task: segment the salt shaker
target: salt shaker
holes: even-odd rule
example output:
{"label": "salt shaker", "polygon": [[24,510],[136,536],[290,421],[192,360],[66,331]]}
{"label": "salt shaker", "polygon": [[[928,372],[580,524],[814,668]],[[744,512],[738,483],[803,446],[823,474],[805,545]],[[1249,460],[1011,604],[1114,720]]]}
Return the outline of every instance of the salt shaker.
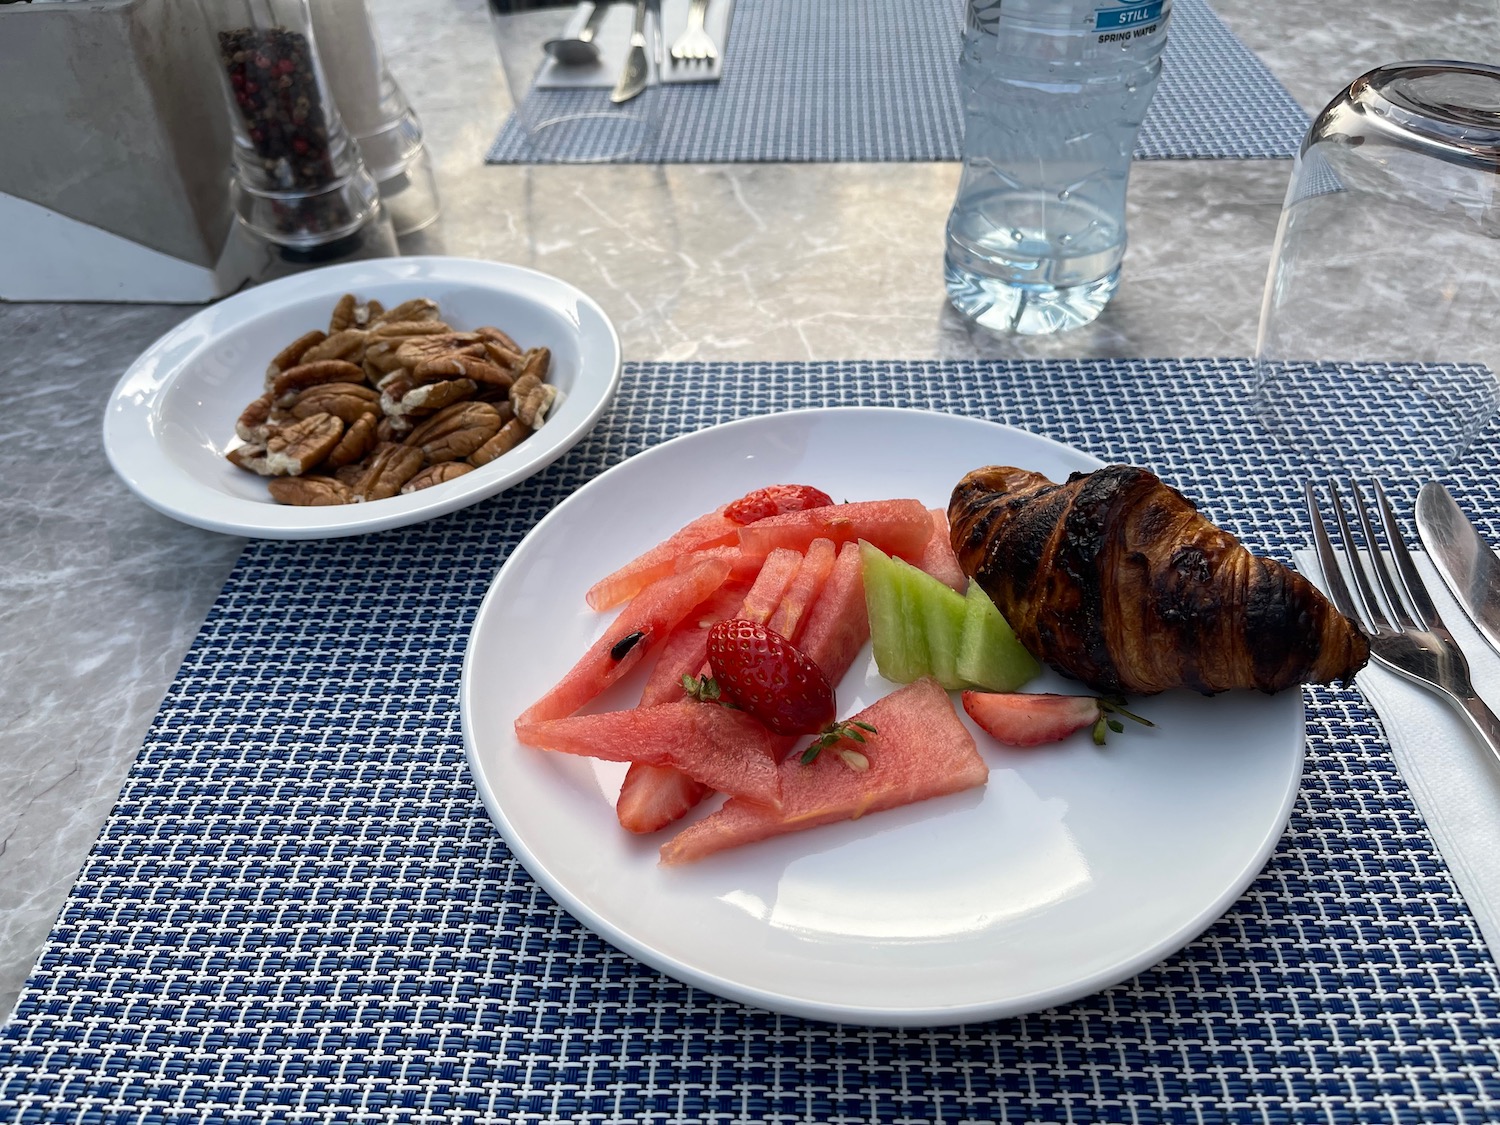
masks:
{"label": "salt shaker", "polygon": [[319,57],[308,0],[199,0],[216,50],[234,134],[233,152],[237,215],[256,235],[309,261],[395,252],[394,232],[381,206],[377,185],[346,130],[328,86]]}
{"label": "salt shaker", "polygon": [[325,75],[342,119],[356,141],[364,161],[375,180],[398,235],[409,234],[430,224],[438,217],[439,203],[420,121],[388,69],[365,0],[317,0],[310,7]]}

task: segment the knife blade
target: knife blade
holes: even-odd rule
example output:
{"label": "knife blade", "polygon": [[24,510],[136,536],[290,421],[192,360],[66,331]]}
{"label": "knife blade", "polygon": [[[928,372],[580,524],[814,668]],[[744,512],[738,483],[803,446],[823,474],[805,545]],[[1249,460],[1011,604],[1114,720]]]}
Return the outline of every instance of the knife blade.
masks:
{"label": "knife blade", "polygon": [[1420,539],[1448,589],[1474,625],[1494,650],[1500,653],[1500,561],[1442,484],[1429,481],[1419,492],[1416,508],[1416,522]]}
{"label": "knife blade", "polygon": [[647,9],[647,0],[636,0],[634,23],[625,67],[617,84],[610,96],[610,101],[617,104],[625,102],[637,96],[645,90],[648,83],[649,67],[645,29]]}

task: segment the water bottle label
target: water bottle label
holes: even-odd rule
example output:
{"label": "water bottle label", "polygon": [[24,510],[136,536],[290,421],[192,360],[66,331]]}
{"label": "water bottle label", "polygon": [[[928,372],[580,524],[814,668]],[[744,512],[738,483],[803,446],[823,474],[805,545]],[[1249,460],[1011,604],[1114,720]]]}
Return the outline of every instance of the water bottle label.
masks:
{"label": "water bottle label", "polygon": [[1127,2],[1096,9],[1094,26],[1099,35],[1099,42],[1124,41],[1153,34],[1160,26],[1163,11],[1166,6],[1165,0],[1146,0],[1146,2]]}

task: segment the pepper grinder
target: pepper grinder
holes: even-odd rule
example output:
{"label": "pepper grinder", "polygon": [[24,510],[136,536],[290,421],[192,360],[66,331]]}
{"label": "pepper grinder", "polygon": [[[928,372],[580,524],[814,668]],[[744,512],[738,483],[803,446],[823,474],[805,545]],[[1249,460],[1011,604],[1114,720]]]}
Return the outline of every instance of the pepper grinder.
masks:
{"label": "pepper grinder", "polygon": [[257,235],[281,249],[283,257],[296,262],[396,254],[395,239],[390,220],[380,205],[378,188],[343,123],[319,58],[308,0],[198,0],[213,40],[234,135],[235,203],[238,218]]}

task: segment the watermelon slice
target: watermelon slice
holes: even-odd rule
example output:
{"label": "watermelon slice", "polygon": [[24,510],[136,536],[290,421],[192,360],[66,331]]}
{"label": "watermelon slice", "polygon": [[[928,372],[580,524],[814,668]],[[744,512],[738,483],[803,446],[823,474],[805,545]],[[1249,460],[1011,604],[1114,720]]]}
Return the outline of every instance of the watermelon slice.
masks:
{"label": "watermelon slice", "polygon": [[778,807],[780,786],[774,744],[781,740],[745,713],[714,704],[686,700],[649,707],[598,713],[517,725],[516,734],[521,743],[549,750],[619,762],[643,762],[648,765],[673,767],[706,786],[760,806]]}
{"label": "watermelon slice", "polygon": [[693,610],[678,625],[660,648],[660,654],[642,690],[641,707],[681,700],[683,696],[682,677],[698,675],[707,662],[707,634],[712,625],[731,616],[739,609],[744,597],[742,590],[727,585],[721,587],[705,602]]}
{"label": "watermelon slice", "polygon": [[765,625],[780,603],[785,592],[800,568],[803,556],[800,552],[788,549],[776,549],[769,553],[735,617]]}
{"label": "watermelon slice", "polygon": [[[635,832],[655,831],[673,822],[708,794],[700,785],[695,792],[680,773],[664,768],[647,769],[640,765],[632,765],[616,811],[623,825]],[[707,626],[690,642],[684,641],[664,652],[643,691],[641,706],[683,699],[682,676],[707,675]],[[745,594],[733,616],[764,624],[783,598],[783,592],[801,570],[803,557],[792,550],[773,550],[749,591]],[[783,738],[776,746],[777,760],[788,751],[795,740]]]}
{"label": "watermelon slice", "polygon": [[929,513],[934,523],[934,533],[920,557],[914,561],[919,568],[957,592],[964,593],[967,587],[968,579],[958,561],[950,540],[950,527],[946,511],[941,508],[933,508]]}
{"label": "watermelon slice", "polygon": [[831,540],[820,538],[810,544],[793,579],[787,588],[775,612],[766,624],[768,628],[796,644],[808,611],[822,589],[833,567],[836,557],[836,548]]}
{"label": "watermelon slice", "polygon": [[764,558],[778,547],[804,552],[816,538],[827,538],[837,546],[861,539],[867,540],[887,553],[910,559],[920,558],[933,534],[933,521],[926,508],[917,500],[884,500],[841,504],[773,516],[743,527],[740,532],[739,547],[748,558]]}
{"label": "watermelon slice", "polygon": [[922,678],[884,698],[854,717],[877,728],[861,749],[870,766],[864,771],[851,770],[834,751],[825,751],[807,766],[796,756],[781,763],[781,809],[732,798],[718,811],[679,832],[661,847],[661,863],[672,865],[695,861],[720,850],[819,825],[841,821],[982,785],[989,774],[970,733],[959,719],[947,693],[934,681]]}
{"label": "watermelon slice", "polygon": [[552,688],[518,718],[516,726],[569,716],[632,670],[648,651],[653,651],[689,613],[722,585],[730,570],[725,560],[706,560],[685,571],[655,583],[633,600],[571,670]]}
{"label": "watermelon slice", "polygon": [[859,547],[857,543],[846,543],[841,548],[823,588],[808,614],[798,645],[820,667],[831,684],[838,686],[871,634],[865,599]]}
{"label": "watermelon slice", "polygon": [[649,585],[674,573],[684,555],[710,548],[734,544],[742,526],[726,516],[722,507],[694,520],[665,540],[593,585],[586,593],[587,604],[597,610],[609,609],[634,597]]}

